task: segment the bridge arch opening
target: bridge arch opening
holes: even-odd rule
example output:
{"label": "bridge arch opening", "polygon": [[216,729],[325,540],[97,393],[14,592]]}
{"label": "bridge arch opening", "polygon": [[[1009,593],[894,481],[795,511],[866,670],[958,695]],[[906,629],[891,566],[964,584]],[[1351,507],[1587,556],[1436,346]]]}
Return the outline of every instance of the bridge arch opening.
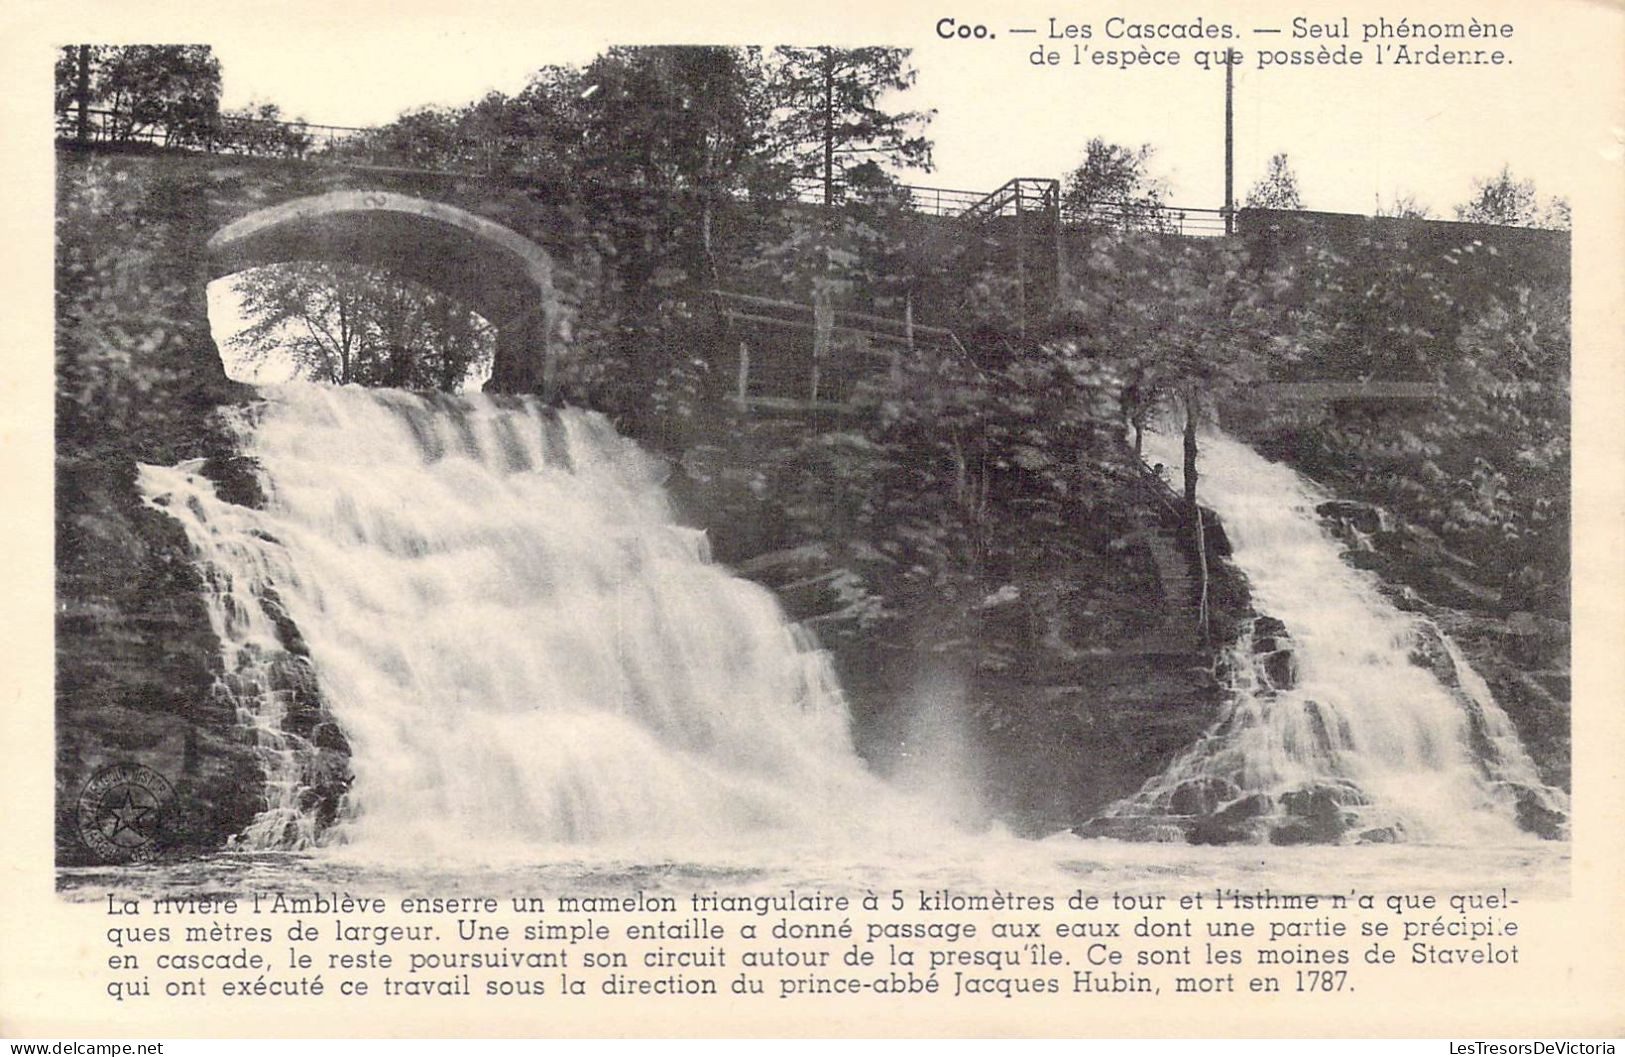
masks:
{"label": "bridge arch opening", "polygon": [[[532,392],[551,397],[556,354],[555,336],[559,313],[551,259],[543,248],[501,224],[446,204],[385,191],[342,191],[297,199],[253,212],[221,228],[207,242],[210,280],[256,275],[303,262],[312,265],[311,275],[326,269],[376,276],[389,275],[468,307],[493,331],[489,387],[508,392]],[[231,297],[213,282],[210,307]]]}
{"label": "bridge arch opening", "polygon": [[346,262],[297,260],[255,266],[211,281],[206,289],[210,328],[227,377],[252,384],[272,384],[297,379],[338,384],[452,392],[478,392],[488,381],[493,369],[497,329],[466,302],[390,271]]}

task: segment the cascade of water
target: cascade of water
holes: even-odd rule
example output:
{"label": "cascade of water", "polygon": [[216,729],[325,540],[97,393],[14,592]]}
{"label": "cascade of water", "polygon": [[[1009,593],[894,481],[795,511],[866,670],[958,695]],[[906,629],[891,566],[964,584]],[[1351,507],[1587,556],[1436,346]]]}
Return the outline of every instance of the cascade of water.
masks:
{"label": "cascade of water", "polygon": [[[1232,561],[1247,577],[1258,618],[1245,628],[1223,662],[1228,700],[1207,735],[1132,797],[1111,807],[1109,820],[1181,818],[1197,840],[1484,840],[1514,836],[1520,821],[1567,819],[1567,797],[1543,784],[1504,712],[1454,644],[1424,617],[1399,610],[1381,594],[1373,578],[1342,560],[1343,547],[1320,524],[1316,508],[1326,500],[1303,478],[1226,436],[1209,434],[1201,442],[1202,498],[1220,517],[1233,547]],[[1178,489],[1183,455],[1176,437],[1149,434],[1145,456],[1171,468]]]}
{"label": "cascade of water", "polygon": [[264,771],[267,804],[240,839],[249,848],[305,847],[316,841],[319,817],[313,798],[312,747],[308,736],[290,729],[290,713],[313,703],[300,697],[311,688],[307,659],[290,651],[273,615],[277,604],[272,584],[296,582],[284,550],[261,529],[258,512],[217,499],[213,483],[201,474],[201,458],[172,467],[139,466],[138,484],[147,503],[180,520],[197,552],[212,629],[222,646],[222,676],[215,690],[233,703],[240,723],[250,731]]}
{"label": "cascade of water", "polygon": [[[352,781],[330,838],[374,845],[443,844],[459,835],[477,843],[618,843],[670,837],[693,843],[760,832],[846,833],[887,813],[886,798],[852,751],[845,704],[826,656],[803,630],[787,621],[770,592],[709,562],[704,534],[675,524],[661,488],[659,466],[591,412],[547,412],[529,401],[478,396],[428,399],[401,392],[294,384],[265,390],[266,401],[235,419],[242,451],[258,463],[267,500],[262,510],[226,503],[193,465],[141,471],[146,499],[181,520],[206,572],[210,607],[234,691],[264,759],[269,805],[245,838],[260,846],[293,846],[318,837],[308,739],[288,733],[288,695],[270,670],[307,650],[325,709],[347,740]],[[276,618],[280,608],[301,641],[292,649]]]}

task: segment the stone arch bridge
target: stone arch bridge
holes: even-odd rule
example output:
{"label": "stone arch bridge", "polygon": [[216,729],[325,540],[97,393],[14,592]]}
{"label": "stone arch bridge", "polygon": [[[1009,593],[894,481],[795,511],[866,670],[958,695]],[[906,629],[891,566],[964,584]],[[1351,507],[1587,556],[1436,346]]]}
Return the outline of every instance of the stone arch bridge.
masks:
{"label": "stone arch bridge", "polygon": [[483,316],[498,333],[492,386],[511,393],[549,391],[566,323],[570,264],[579,250],[560,204],[510,183],[484,176],[309,164],[280,159],[164,152],[65,151],[58,151],[59,180],[73,180],[90,153],[111,168],[114,178],[162,199],[161,209],[147,203],[146,214],[171,224],[177,242],[164,250],[189,277],[194,303],[190,315],[207,316],[203,293],[210,281],[258,265],[300,260],[343,262],[379,267],[451,295]]}
{"label": "stone arch bridge", "polygon": [[[573,298],[582,283],[576,265],[582,251],[578,220],[565,214],[566,206],[516,180],[486,175],[311,163],[281,158],[163,152],[125,153],[92,149],[111,164],[188,189],[171,207],[174,219],[191,234],[199,291],[211,280],[256,265],[301,259],[351,262],[381,267],[450,294],[479,312],[498,332],[492,387],[505,391],[551,393]],[[1261,388],[1258,394],[1295,406],[1352,400],[1386,403],[1423,403],[1439,395],[1429,386],[1400,383],[1313,383]],[[955,233],[956,218],[921,215],[905,235],[927,256]],[[1279,216],[1260,214],[1260,231],[1291,230]],[[1497,234],[1526,241],[1554,233],[1497,229]],[[59,162],[81,158],[87,151],[62,146]],[[787,401],[824,411],[815,391],[810,399]],[[1329,215],[1333,221],[1351,224],[1362,219]],[[940,327],[919,328],[953,337]],[[1456,238],[1459,231],[1433,233]]]}
{"label": "stone arch bridge", "polygon": [[206,244],[211,279],[260,265],[298,260],[321,260],[379,267],[455,296],[491,323],[497,332],[493,384],[506,391],[553,391],[560,307],[554,283],[552,258],[540,245],[504,225],[457,206],[392,191],[338,189],[258,209],[218,229]]}

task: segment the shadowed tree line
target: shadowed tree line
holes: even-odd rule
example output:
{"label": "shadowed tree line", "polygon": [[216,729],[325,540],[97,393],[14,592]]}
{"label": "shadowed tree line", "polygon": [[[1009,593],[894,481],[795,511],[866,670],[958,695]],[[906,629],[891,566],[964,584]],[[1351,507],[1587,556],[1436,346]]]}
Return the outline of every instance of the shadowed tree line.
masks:
{"label": "shadowed tree line", "polygon": [[[1186,478],[1193,506],[1200,477],[1195,430],[1220,401],[1262,379],[1351,374],[1448,383],[1449,402],[1423,426],[1372,426],[1343,416],[1309,434],[1330,453],[1383,468],[1393,496],[1419,519],[1476,550],[1511,546],[1542,585],[1559,576],[1548,555],[1566,517],[1567,293],[1536,287],[1465,246],[1436,261],[1407,247],[1404,234],[1375,228],[1343,244],[1263,254],[1242,240],[1201,244],[1162,236],[1167,184],[1152,171],[1154,152],[1093,139],[1066,184],[1063,207],[1084,215],[1110,204],[1120,220],[1092,231],[1048,322],[1021,339],[1007,324],[1009,275],[977,261],[973,237],[913,253],[897,222],[909,203],[895,171],[929,164],[926,114],[897,107],[915,76],[900,48],[612,48],[583,67],[543,67],[519,93],[408,113],[373,136],[427,169],[478,161],[559,202],[593,276],[572,293],[574,356],[563,380],[563,398],[605,410],[633,435],[675,451],[731,428],[727,401],[739,339],[708,291],[753,285],[792,300],[897,314],[935,284],[964,291],[954,327],[974,336],[963,355],[915,354],[894,375],[857,385],[851,398],[878,411],[858,425],[820,430],[803,471],[825,456],[827,480],[873,479],[883,465],[907,466],[911,485],[891,497],[911,509],[939,511],[929,533],[967,574],[997,564],[999,505],[1022,502],[1034,516],[1076,523],[1119,502],[1115,491],[1134,474],[1132,441],[1156,414],[1172,411],[1191,438]],[[363,272],[345,279],[302,265],[238,281],[250,319],[242,340],[252,353],[295,339],[308,374],[337,382],[452,387],[480,357],[478,321]],[[182,123],[218,104],[218,67],[202,48],[93,49],[96,97],[130,109],[133,123]],[[1456,211],[1464,219],[1529,222],[1559,209],[1505,169]],[[1256,203],[1301,204],[1300,182],[1282,154],[1248,198]],[[58,107],[69,114],[84,70],[77,47],[59,62]],[[841,209],[807,209],[791,192],[807,178]],[[809,533],[842,522],[809,515]],[[855,487],[859,510],[875,496]]]}

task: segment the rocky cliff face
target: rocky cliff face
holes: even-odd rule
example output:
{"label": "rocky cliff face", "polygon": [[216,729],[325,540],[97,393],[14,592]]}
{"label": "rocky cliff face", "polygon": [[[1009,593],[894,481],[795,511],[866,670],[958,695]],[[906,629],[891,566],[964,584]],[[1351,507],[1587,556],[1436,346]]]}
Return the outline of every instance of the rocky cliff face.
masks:
{"label": "rocky cliff face", "polygon": [[845,521],[837,508],[873,511],[887,507],[887,496],[857,480],[809,502],[804,486],[820,483],[811,471],[800,485],[773,476],[790,441],[784,423],[745,422],[713,443],[698,443],[674,461],[669,487],[682,519],[708,531],[715,557],[774,590],[793,617],[813,629],[833,655],[851,704],[858,751],[882,774],[942,798],[965,821],[983,823],[995,817],[1019,833],[1040,835],[1075,826],[1161,770],[1213,721],[1219,702],[1215,657],[1247,613],[1246,588],[1226,565],[1223,531],[1210,533],[1212,616],[1205,635],[1196,623],[1194,555],[1174,515],[1171,494],[1161,504],[1129,476],[1106,503],[1114,524],[1061,520],[1027,517],[1016,496],[1007,507],[994,503],[995,539],[1024,557],[968,571],[945,561],[904,513]]}
{"label": "rocky cliff face", "polygon": [[78,839],[77,799],[96,771],[116,763],[140,763],[168,779],[176,795],[165,811],[161,845],[174,853],[216,848],[251,819],[259,802],[259,770],[250,748],[237,729],[234,707],[218,690],[219,650],[200,597],[201,585],[179,525],[138,505],[133,460],[61,466],[58,477],[57,705],[58,857],[68,863],[93,859]]}
{"label": "rocky cliff face", "polygon": [[[1547,784],[1567,790],[1571,787],[1570,626],[1566,620],[1517,608],[1501,591],[1480,582],[1487,579],[1473,562],[1449,550],[1437,536],[1380,507],[1359,501],[1341,500],[1325,503],[1318,509],[1326,526],[1349,546],[1347,561],[1376,573],[1386,594],[1402,609],[1425,614],[1458,646],[1504,708]],[[1439,644],[1423,643],[1416,661],[1435,670],[1447,686],[1454,685],[1453,668]]]}
{"label": "rocky cliff face", "polygon": [[250,394],[225,378],[211,340],[198,257],[205,235],[184,220],[201,188],[183,181],[143,177],[94,160],[68,159],[59,172],[57,282],[56,620],[57,852],[60,863],[90,862],[95,856],[79,835],[79,795],[99,769],[115,763],[150,767],[174,788],[154,850],[175,855],[217,848],[251,819],[261,803],[260,771],[231,703],[219,690],[221,663],[184,534],[175,522],[141,505],[135,484],[137,462],[167,463],[228,453],[229,445],[213,425],[212,410]]}

